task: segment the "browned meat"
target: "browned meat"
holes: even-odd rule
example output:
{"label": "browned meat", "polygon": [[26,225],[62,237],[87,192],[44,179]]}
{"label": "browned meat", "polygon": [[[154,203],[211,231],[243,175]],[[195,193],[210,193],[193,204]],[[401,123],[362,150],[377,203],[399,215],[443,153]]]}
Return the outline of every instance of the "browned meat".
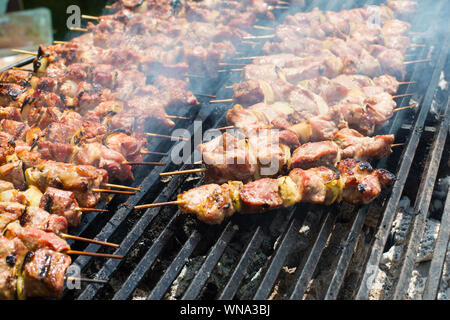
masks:
{"label": "browned meat", "polygon": [[81,207],[95,207],[102,195],[91,190],[94,188],[99,188],[104,183],[108,181],[108,176],[105,170],[96,168],[88,165],[79,165],[50,161],[43,161],[37,165],[29,168],[26,171],[28,185],[34,185],[44,192],[49,186],[70,191],[72,191]]}
{"label": "browned meat", "polygon": [[14,185],[10,182],[2,180],[0,180],[0,192],[6,191],[9,190],[14,189]]}
{"label": "browned meat", "polygon": [[72,145],[67,143],[52,142],[45,140],[39,140],[37,144],[38,148],[37,148],[41,156],[41,159],[58,161],[59,162],[68,162],[72,155],[74,149]]}
{"label": "browned meat", "polygon": [[258,171],[256,155],[252,152],[246,140],[239,139],[225,132],[220,136],[206,143],[201,144],[198,147],[202,154],[202,158],[207,170],[205,176],[205,181],[213,181],[218,183],[222,183],[231,180],[248,181],[254,178]]}
{"label": "browned meat", "polygon": [[129,135],[122,132],[113,132],[115,133],[105,135],[102,142],[109,148],[123,155],[129,161],[134,162],[138,162],[142,161],[144,156],[141,152],[142,149],[146,147],[148,143],[146,137],[141,136]]}
{"label": "browned meat", "polygon": [[302,201],[306,202],[323,204],[327,205],[333,203],[336,199],[336,193],[330,188],[328,188],[328,184],[339,178],[339,171],[322,166],[322,167],[313,168],[306,170],[295,168],[289,173],[289,177],[294,181],[297,186],[299,192],[302,196]]}
{"label": "browned meat", "polygon": [[20,274],[23,262],[28,251],[24,244],[18,238],[8,239],[1,235],[0,235],[0,300],[12,300],[16,298],[16,294],[17,276]]}
{"label": "browned meat", "polygon": [[24,266],[23,275],[24,273],[24,288],[26,293],[26,297],[36,297],[61,298],[63,291],[65,280],[65,274],[71,263],[71,258],[64,254],[50,250],[45,247],[34,252]]}
{"label": "browned meat", "polygon": [[25,207],[22,215],[20,218],[20,222],[21,226],[25,227],[30,226],[39,229],[43,231],[55,233],[67,233],[68,223],[65,217],[52,214],[50,214],[46,211],[42,209],[34,207]]}
{"label": "browned meat", "polygon": [[263,178],[255,181],[250,182],[244,185],[240,191],[240,200],[241,198],[243,212],[253,213],[256,212],[262,212],[279,208],[283,206],[283,201],[279,192],[279,187],[278,180],[274,179],[267,178]]}
{"label": "browned meat", "polygon": [[304,144],[295,150],[292,155],[291,165],[293,169],[294,168],[308,169],[313,167],[326,166],[334,166],[339,160],[339,148],[334,142],[328,141],[319,142],[309,143]]}
{"label": "browned meat", "polygon": [[55,215],[61,216],[67,219],[67,223],[71,226],[75,226],[79,225],[82,216],[82,212],[77,210],[79,207],[78,203],[75,198],[74,194],[72,192],[58,189],[52,187],[48,187],[42,197],[39,206],[43,209]]}
{"label": "browned meat", "polygon": [[120,181],[125,181],[129,179],[133,180],[134,178],[131,170],[131,166],[124,164],[126,160],[123,155],[99,143],[88,143],[81,146],[76,153],[73,159],[74,163],[82,165],[90,165],[107,171],[109,176],[109,177],[117,179]]}
{"label": "browned meat", "polygon": [[8,238],[17,238],[21,240],[29,250],[34,251],[40,249],[45,248],[59,252],[70,250],[70,246],[68,245],[66,241],[59,237],[53,232],[47,232],[33,226],[22,227],[18,220],[7,225],[4,235]]}
{"label": "browned meat", "polygon": [[336,164],[344,180],[343,199],[352,204],[367,204],[374,200],[380,193],[382,187],[389,186],[393,184],[395,177],[387,171],[382,169],[374,170],[368,162],[361,162],[354,159],[345,159]]}
{"label": "browned meat", "polygon": [[21,160],[17,161],[10,162],[1,166],[0,167],[0,178],[3,180],[8,181],[12,183],[16,189],[22,190],[26,188],[26,185],[23,170],[23,164]]}
{"label": "browned meat", "polygon": [[227,184],[221,186],[216,184],[208,184],[187,191],[177,196],[177,200],[186,202],[180,206],[180,211],[187,213],[195,212],[195,213],[200,221],[210,224],[220,224],[226,218],[230,216],[234,213],[234,209],[230,195],[230,189]]}
{"label": "browned meat", "polygon": [[352,158],[362,161],[368,161],[374,159],[380,159],[388,156],[392,153],[391,146],[394,141],[394,135],[378,135],[374,137],[366,137],[355,130],[347,128],[344,128],[337,133],[334,139],[341,149],[341,159]]}
{"label": "browned meat", "polygon": [[250,80],[241,83],[237,83],[233,84],[233,99],[238,103],[244,106],[248,106],[264,101],[265,94],[261,88],[260,83],[256,80]]}

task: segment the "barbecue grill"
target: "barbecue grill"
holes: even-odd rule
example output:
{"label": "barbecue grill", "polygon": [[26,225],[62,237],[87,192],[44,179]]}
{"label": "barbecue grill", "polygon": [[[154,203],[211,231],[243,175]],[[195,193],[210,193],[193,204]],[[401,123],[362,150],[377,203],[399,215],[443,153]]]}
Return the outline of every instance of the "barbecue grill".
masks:
{"label": "barbecue grill", "polygon": [[[408,66],[407,81],[417,81],[415,85],[404,86],[399,94],[406,92],[416,92],[412,98],[418,107],[397,112],[382,130],[382,134],[395,134],[397,142],[405,142],[402,147],[396,148],[389,158],[380,161],[376,166],[388,169],[398,177],[393,187],[369,205],[358,207],[346,204],[328,207],[302,204],[286,209],[255,215],[235,215],[221,225],[204,225],[193,217],[181,214],[176,207],[161,207],[134,212],[133,205],[174,200],[179,192],[201,184],[202,178],[196,175],[178,176],[162,181],[158,173],[194,168],[192,164],[175,165],[171,160],[171,151],[176,144],[193,142],[170,142],[156,138],[151,141],[149,150],[169,154],[162,157],[152,155],[146,160],[165,162],[165,167],[141,168],[136,171],[133,186],[139,186],[142,190],[131,197],[115,196],[112,201],[102,207],[110,210],[111,214],[96,213],[85,216],[81,225],[71,230],[72,234],[121,244],[118,249],[106,248],[94,244],[70,243],[73,249],[124,255],[124,259],[96,259],[86,256],[75,258],[73,264],[81,268],[83,277],[106,280],[108,284],[85,283],[80,290],[65,290],[64,299],[71,300],[111,299],[116,300],[139,299],[296,299],[406,299],[427,219],[432,211],[432,218],[440,221],[440,228],[428,270],[423,299],[436,299],[441,281],[448,244],[450,228],[450,199],[448,186],[441,187],[438,181],[449,176],[448,156],[450,151],[447,141],[450,113],[448,88],[441,85],[448,77],[450,70],[448,50],[450,39],[447,15],[450,8],[448,1],[421,0],[412,25],[416,42],[427,44],[414,50],[414,59],[431,58],[430,62]],[[408,210],[411,215],[398,264],[398,276],[390,289],[374,297],[374,289],[381,270],[380,265],[383,254],[396,244],[392,230],[397,213]],[[226,125],[225,113],[231,104],[209,104],[208,99],[200,97],[201,107],[195,110],[191,108],[180,115],[192,118],[179,123],[188,129],[192,137],[200,132]],[[224,88],[239,80],[240,74],[229,70],[214,84],[191,78],[193,91],[216,94],[218,98],[230,96],[230,90]],[[369,4],[378,4],[383,1],[320,1],[308,1],[304,11],[310,11],[315,7],[325,10],[339,10],[359,7]],[[436,200],[443,201],[441,208],[430,211],[430,205]],[[405,97],[397,106],[402,107],[409,104]],[[253,49],[252,54],[257,56],[262,44]],[[281,22],[285,11],[277,16],[277,22]],[[196,126],[195,121],[202,121],[202,128]],[[28,59],[16,65],[29,63]],[[439,198],[442,191],[446,197]]]}

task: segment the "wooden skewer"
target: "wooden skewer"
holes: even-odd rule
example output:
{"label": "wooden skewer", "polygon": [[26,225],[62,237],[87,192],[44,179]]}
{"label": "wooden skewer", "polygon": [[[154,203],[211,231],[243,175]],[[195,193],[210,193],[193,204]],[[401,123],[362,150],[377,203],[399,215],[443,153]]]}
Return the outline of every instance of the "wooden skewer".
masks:
{"label": "wooden skewer", "polygon": [[123,256],[111,254],[99,253],[92,252],[88,252],[73,250],[68,250],[64,253],[71,255],[73,254],[76,255],[92,256],[97,257],[112,258],[119,259],[123,259]]}
{"label": "wooden skewer", "polygon": [[255,45],[259,44],[258,42],[248,41],[245,40],[240,42],[242,44]]}
{"label": "wooden skewer", "polygon": [[143,149],[141,149],[140,152],[142,154],[152,154],[156,155],[167,156],[168,154],[169,153],[156,152],[150,151]]}
{"label": "wooden skewer", "polygon": [[230,69],[222,70],[218,70],[219,73],[230,72],[239,72],[243,70],[244,69],[240,68],[238,69]]}
{"label": "wooden skewer", "polygon": [[253,28],[258,29],[264,30],[268,30],[272,31],[275,29],[272,27],[268,27],[264,26],[254,25]]}
{"label": "wooden skewer", "polygon": [[167,115],[166,118],[171,119],[179,119],[188,120],[191,118],[181,116],[177,116]]}
{"label": "wooden skewer", "polygon": [[90,279],[88,278],[81,278],[68,276],[64,278],[66,279],[64,280],[69,281],[74,281],[87,282],[94,283],[105,284],[109,282],[105,280]]}
{"label": "wooden skewer", "polygon": [[124,161],[126,162],[122,162],[122,164],[127,165],[142,165],[159,166],[163,166],[167,164],[160,162],[134,162]]}
{"label": "wooden skewer", "polygon": [[112,9],[112,6],[111,5],[107,5],[106,4],[105,9]]}
{"label": "wooden skewer", "polygon": [[414,108],[415,107],[411,105],[409,106],[402,107],[394,109],[393,108],[393,112],[401,111],[402,110]]}
{"label": "wooden skewer", "polygon": [[286,1],[280,1],[276,2],[279,4],[284,4],[289,5],[290,3]]}
{"label": "wooden skewer", "polygon": [[68,41],[60,41],[56,40],[55,39],[54,44],[66,44],[70,42]]}
{"label": "wooden skewer", "polygon": [[202,96],[210,98],[216,98],[216,95],[205,94],[199,93],[194,93],[194,95],[198,96]]}
{"label": "wooden skewer", "polygon": [[211,100],[210,103],[218,103],[231,102],[234,100],[232,99],[222,99],[220,100]]}
{"label": "wooden skewer", "polygon": [[100,18],[96,16],[86,15],[82,15],[80,16],[84,19],[95,20],[100,20]]}
{"label": "wooden skewer", "polygon": [[127,186],[115,184],[105,183],[101,184],[106,187],[117,188],[121,189],[137,191],[142,191],[140,190],[142,189],[138,188]]}
{"label": "wooden skewer", "polygon": [[250,36],[242,37],[243,40],[247,40],[260,39],[270,39],[275,37],[275,35],[273,34],[269,35],[255,36]]}
{"label": "wooden skewer", "polygon": [[91,208],[76,208],[75,211],[82,212],[104,212],[106,213],[110,211],[105,209]]}
{"label": "wooden skewer", "polygon": [[16,49],[10,49],[12,52],[25,54],[32,55],[36,56],[37,54],[37,52],[30,51],[26,50]]}
{"label": "wooden skewer", "polygon": [[413,93],[408,93],[406,94],[395,95],[391,97],[394,99],[402,97],[411,96],[415,94]]}
{"label": "wooden skewer", "polygon": [[219,63],[219,65],[224,66],[246,66],[246,64],[230,63]]}
{"label": "wooden skewer", "polygon": [[182,170],[170,172],[160,173],[160,177],[169,176],[186,174],[195,173],[201,173],[206,171],[206,168],[198,168],[196,169]]}
{"label": "wooden skewer", "polygon": [[233,129],[236,127],[232,126],[227,126],[223,127],[215,129],[216,130],[220,130],[218,131],[224,130]]}
{"label": "wooden skewer", "polygon": [[173,201],[157,203],[140,205],[134,207],[134,209],[138,210],[140,209],[144,209],[158,207],[168,205],[179,205],[184,204],[187,202],[180,200],[176,200],[178,201]]}
{"label": "wooden skewer", "polygon": [[12,67],[13,70],[19,70],[27,72],[34,72],[34,70],[24,68],[20,67]]}
{"label": "wooden skewer", "polygon": [[101,241],[93,239],[85,238],[71,235],[63,233],[58,233],[58,235],[65,239],[70,239],[87,242],[102,245],[109,246],[117,248],[120,246],[117,244]]}
{"label": "wooden skewer", "polygon": [[135,195],[135,193],[134,192],[126,191],[117,190],[105,189],[99,189],[96,188],[92,189],[92,192],[101,193],[105,193],[120,194],[131,195]]}
{"label": "wooden skewer", "polygon": [[405,65],[416,63],[427,62],[431,61],[431,59],[420,59],[422,60],[417,60],[409,61],[402,63]]}
{"label": "wooden skewer", "polygon": [[189,140],[188,138],[172,136],[165,135],[153,133],[144,133],[148,136],[153,137],[158,137],[170,139],[174,138],[174,139],[183,141],[187,141]]}
{"label": "wooden skewer", "polygon": [[85,28],[71,27],[67,28],[72,31],[74,31],[87,32],[88,30],[89,29]]}
{"label": "wooden skewer", "polygon": [[262,56],[254,56],[250,57],[241,57],[235,58],[232,60],[253,60],[253,59],[261,57]]}
{"label": "wooden skewer", "polygon": [[415,81],[409,81],[405,82],[398,82],[399,85],[414,84],[417,82]]}
{"label": "wooden skewer", "polygon": [[391,147],[395,147],[402,146],[406,143],[400,143],[396,144],[392,144]]}

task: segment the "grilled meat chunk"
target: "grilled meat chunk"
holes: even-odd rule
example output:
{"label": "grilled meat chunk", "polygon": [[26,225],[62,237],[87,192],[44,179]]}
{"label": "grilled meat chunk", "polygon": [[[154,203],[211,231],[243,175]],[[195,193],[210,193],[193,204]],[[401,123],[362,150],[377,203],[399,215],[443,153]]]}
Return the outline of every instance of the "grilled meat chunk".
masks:
{"label": "grilled meat chunk", "polygon": [[320,166],[322,167],[313,168],[306,170],[295,168],[289,173],[289,177],[294,181],[298,188],[299,193],[302,195],[302,201],[311,203],[315,203],[328,205],[339,199],[339,188],[334,188],[334,185],[339,178],[339,171],[335,170],[336,169]]}
{"label": "grilled meat chunk", "polygon": [[341,173],[344,182],[343,191],[343,200],[352,204],[367,204],[374,200],[381,192],[381,188],[392,185],[395,179],[393,175],[387,171],[382,169],[374,170],[369,163],[360,161],[353,159],[344,159],[337,164],[337,167]]}
{"label": "grilled meat chunk", "polygon": [[394,135],[378,135],[374,137],[366,137],[355,130],[347,128],[343,128],[337,133],[334,140],[341,149],[341,159],[352,158],[362,161],[368,161],[374,159],[380,159],[389,156],[392,152],[391,146],[394,141]]}
{"label": "grilled meat chunk", "polygon": [[73,192],[77,200],[81,207],[95,207],[102,195],[91,190],[94,188],[98,188],[108,180],[107,172],[103,169],[99,169],[89,165],[79,165],[49,161],[43,161],[38,165],[28,168],[25,173],[28,184],[37,186],[43,193],[49,186]]}
{"label": "grilled meat chunk", "polygon": [[190,213],[194,212],[199,220],[208,224],[219,224],[226,218],[234,214],[234,209],[230,195],[230,187],[226,184],[221,186],[216,184],[207,184],[190,190],[178,195],[177,201],[184,201],[185,203],[180,206],[180,210],[185,213]]}
{"label": "grilled meat chunk", "polygon": [[19,160],[17,161],[10,162],[1,166],[0,167],[0,178],[3,180],[13,183],[13,184],[15,188],[20,190],[24,190],[26,187],[25,179],[23,171],[23,165],[22,161]]}
{"label": "grilled meat chunk", "polygon": [[16,294],[17,278],[21,271],[22,265],[28,250],[24,244],[18,238],[8,239],[1,235],[0,235],[0,300],[12,300],[16,298]]}
{"label": "grilled meat chunk", "polygon": [[39,206],[43,209],[55,215],[61,216],[67,219],[67,223],[71,226],[75,226],[79,225],[82,216],[82,212],[76,210],[79,206],[77,202],[73,193],[69,191],[58,189],[52,187],[48,187],[42,197]]}
{"label": "grilled meat chunk", "polygon": [[279,185],[278,180],[269,178],[265,178],[254,181],[248,183],[243,186],[240,192],[240,197],[242,204],[242,210],[249,213],[260,212],[277,209],[282,207],[283,203],[279,190]]}
{"label": "grilled meat chunk", "polygon": [[130,165],[122,164],[127,160],[119,152],[112,150],[99,143],[89,143],[81,145],[73,158],[75,163],[81,165],[90,165],[107,171],[109,177],[118,179],[119,181],[134,180]]}
{"label": "grilled meat chunk", "polygon": [[340,151],[338,146],[334,142],[328,141],[319,142],[309,143],[304,144],[295,150],[292,155],[291,165],[293,169],[294,168],[308,169],[313,167],[328,166],[333,166],[339,161],[340,155]]}
{"label": "grilled meat chunk", "polygon": [[67,255],[45,248],[37,250],[30,255],[30,257],[24,266],[23,274],[24,282],[24,291],[26,297],[36,297],[57,298],[61,298],[63,291],[65,279],[65,274],[71,263],[71,258]]}
{"label": "grilled meat chunk", "polygon": [[19,221],[14,221],[16,222],[9,223],[6,228],[4,233],[7,238],[17,238],[21,240],[29,250],[34,251],[39,249],[46,248],[59,252],[64,252],[71,249],[69,245],[68,245],[66,241],[59,237],[53,232],[47,232],[33,226],[28,226],[22,227]]}

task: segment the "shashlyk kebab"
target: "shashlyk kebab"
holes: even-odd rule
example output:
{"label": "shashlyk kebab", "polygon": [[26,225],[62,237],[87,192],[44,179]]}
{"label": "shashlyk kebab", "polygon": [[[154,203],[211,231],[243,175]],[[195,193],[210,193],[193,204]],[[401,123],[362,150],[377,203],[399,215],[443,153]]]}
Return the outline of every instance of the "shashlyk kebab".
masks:
{"label": "shashlyk kebab", "polygon": [[261,80],[251,80],[234,84],[232,85],[233,93],[233,101],[245,107],[262,102],[269,104],[279,101],[289,101],[289,97],[294,90],[298,87],[302,88],[322,97],[327,104],[335,104],[344,98],[353,90],[360,90],[366,87],[379,87],[392,96],[397,92],[400,85],[406,83],[412,82],[400,82],[392,76],[384,75],[373,78],[362,75],[353,75],[343,74],[331,79],[323,76],[302,81],[295,85],[288,82],[281,78],[274,81]]}
{"label": "shashlyk kebab", "polygon": [[[377,160],[389,156],[394,139],[394,135],[379,135],[372,137],[366,137],[351,129],[345,127],[337,133],[332,141],[324,141],[308,143],[301,145],[291,131],[263,130],[256,131],[245,139],[241,139],[226,132],[210,141],[197,146],[202,156],[202,161],[205,166],[204,170],[198,168],[197,172],[205,172],[204,183],[222,183],[232,180],[239,180],[245,183],[265,177],[276,177],[294,168],[307,169],[322,166],[335,166],[340,160],[350,158],[361,161]],[[159,174],[165,176],[180,173],[176,171]]]}
{"label": "shashlyk kebab", "polygon": [[[116,2],[107,8],[119,13],[125,10],[142,14],[149,12],[153,15],[159,17],[182,16],[192,19],[200,19],[212,22],[231,22],[236,19],[243,20],[246,18],[246,14],[251,13],[259,18],[274,19],[273,11],[278,1],[274,0],[229,1],[219,1],[215,0],[201,1],[184,1],[176,0],[164,1],[142,0],[122,0]],[[302,4],[304,0],[294,0],[292,4]]]}
{"label": "shashlyk kebab", "polygon": [[[35,158],[93,165],[100,168],[105,168],[111,178],[121,181],[132,179],[131,165],[135,163],[145,164],[142,161],[144,156],[141,152],[142,148],[148,144],[144,135],[126,134],[126,130],[110,130],[95,117],[82,118],[80,114],[73,111],[60,112],[57,108],[47,108],[42,107],[29,110],[27,118],[33,121],[23,122],[7,119],[0,120],[0,127],[3,131],[0,137],[2,141],[1,145],[3,156],[9,155],[11,160],[11,156],[15,153],[19,154],[23,151],[28,153],[34,149]],[[1,159],[0,164],[1,166],[8,159]],[[156,166],[160,163],[152,163]]]}
{"label": "shashlyk kebab", "polygon": [[300,202],[329,205],[343,200],[354,205],[368,204],[380,194],[383,187],[387,187],[393,184],[395,176],[386,170],[382,169],[374,170],[369,163],[358,161],[354,159],[343,159],[334,167],[327,167],[323,166],[306,170],[295,168],[288,175],[276,179],[264,178],[244,184],[240,181],[232,181],[222,184],[207,184],[189,190],[178,195],[176,201],[158,204],[139,205],[134,209],[142,209],[171,204],[178,205],[181,212],[196,215],[199,220],[208,224],[221,224],[225,218],[232,216],[235,212],[246,213],[258,213],[292,206]]}
{"label": "shashlyk kebab", "polygon": [[[404,55],[399,50],[389,49],[380,45],[372,45],[369,51],[362,49],[359,54],[356,50],[353,54],[341,50],[333,52],[333,47],[326,49],[319,49],[319,51],[306,53],[302,56],[293,57],[286,59],[278,59],[276,64],[270,62],[270,56],[259,61],[266,61],[265,65],[253,63],[245,66],[242,70],[242,80],[260,79],[275,80],[279,77],[278,73],[282,73],[285,79],[292,84],[296,84],[300,81],[322,76],[333,78],[341,74],[360,74],[375,77],[386,74],[402,79],[406,73],[405,66]],[[293,53],[289,49],[276,52],[277,53]]]}
{"label": "shashlyk kebab", "polygon": [[309,90],[297,86],[291,94],[289,101],[279,101],[271,104],[259,103],[245,108],[237,104],[227,112],[227,122],[235,127],[245,131],[258,128],[269,128],[288,129],[295,132],[302,143],[313,141],[330,140],[341,127],[349,127],[356,130],[362,134],[368,136],[372,135],[375,130],[381,127],[392,117],[396,103],[392,96],[379,87],[366,87],[361,90],[350,90],[341,100],[334,103],[327,103],[321,96]]}
{"label": "shashlyk kebab", "polygon": [[[166,110],[178,108],[187,105],[200,105],[193,94],[188,89],[188,84],[180,80],[159,76],[157,86],[141,84],[146,82],[144,74],[137,72],[123,72],[114,69],[107,65],[74,64],[65,69],[60,78],[43,75],[37,77],[30,73],[19,70],[7,70],[0,75],[1,87],[0,98],[3,106],[9,105],[21,108],[40,102],[50,106],[57,105],[60,109],[73,108],[82,113],[86,113],[101,104],[103,112],[111,111],[110,118],[125,120],[136,117],[137,112],[143,121],[150,118],[156,119],[167,127],[172,127],[176,124],[171,120],[172,116],[167,115]],[[112,110],[104,110],[104,103],[116,107]]]}
{"label": "shashlyk kebab", "polygon": [[31,185],[25,190],[15,189],[13,184],[11,182],[0,180],[0,202],[13,202],[30,207],[41,208],[53,216],[57,217],[61,217],[64,219],[63,223],[68,226],[75,227],[80,224],[83,212],[95,211],[100,212],[106,212],[108,211],[103,209],[81,208],[80,207],[72,191],[70,191],[49,187],[43,192],[35,186]]}
{"label": "shashlyk kebab", "polygon": [[[48,298],[59,298],[62,296],[64,284],[66,280],[78,280],[75,278],[65,276],[72,261],[68,254],[81,254],[84,252],[74,251],[66,248],[63,242],[59,241],[57,236],[50,232],[46,232],[33,226],[22,227],[20,222],[15,221],[8,224],[6,228],[5,233],[0,235],[0,300],[10,300],[17,299],[22,300],[33,297]],[[94,253],[97,257],[122,258],[121,256]],[[10,206],[14,207],[14,204],[1,203],[0,207]],[[21,210],[21,208],[12,208],[12,215],[17,209]],[[50,249],[56,245],[60,251]]]}
{"label": "shashlyk kebab", "polygon": [[361,37],[366,43],[383,43],[388,46],[392,36],[403,36],[409,31],[410,25],[408,22],[399,20],[396,12],[384,5],[378,6],[369,6],[336,12],[329,11],[323,12],[316,8],[310,12],[300,12],[293,15],[288,15],[283,23],[275,27],[274,37],[282,41],[293,35],[308,38],[323,39],[327,37],[338,37],[344,39],[348,37]]}
{"label": "shashlyk kebab", "polygon": [[0,299],[5,300],[24,299],[33,297],[58,298],[62,296],[65,279],[65,275],[71,263],[71,259],[68,255],[45,248],[37,250],[35,252],[28,250],[24,243],[18,238],[9,239],[0,234]]}

